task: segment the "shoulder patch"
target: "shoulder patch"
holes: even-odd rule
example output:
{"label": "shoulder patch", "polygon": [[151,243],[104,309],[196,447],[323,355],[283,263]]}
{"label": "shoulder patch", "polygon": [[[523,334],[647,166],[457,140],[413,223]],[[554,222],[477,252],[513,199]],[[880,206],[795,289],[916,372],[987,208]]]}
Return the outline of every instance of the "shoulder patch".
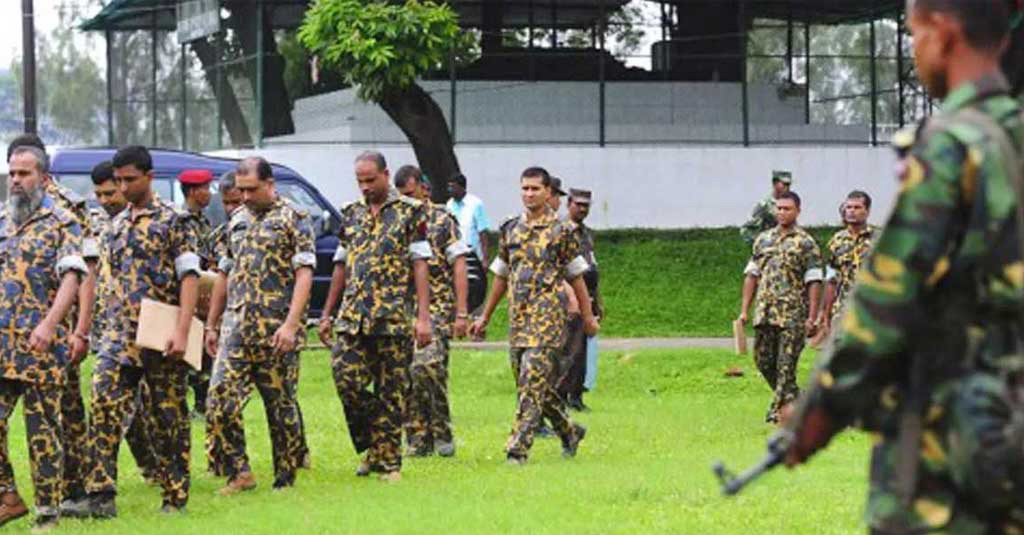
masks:
{"label": "shoulder patch", "polygon": [[499,227],[503,231],[504,231],[511,226],[516,224],[518,222],[520,215],[513,215],[515,216],[510,216],[503,220]]}

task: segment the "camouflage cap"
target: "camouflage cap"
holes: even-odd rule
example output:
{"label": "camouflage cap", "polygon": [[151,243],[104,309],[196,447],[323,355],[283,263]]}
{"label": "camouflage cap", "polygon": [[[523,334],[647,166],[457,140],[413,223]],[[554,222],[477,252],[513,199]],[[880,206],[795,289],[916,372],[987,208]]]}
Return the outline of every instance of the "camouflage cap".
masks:
{"label": "camouflage cap", "polygon": [[550,179],[550,189],[555,195],[560,196],[566,196],[566,192],[562,188],[562,181],[560,178],[552,176]]}
{"label": "camouflage cap", "polygon": [[777,170],[772,171],[772,182],[779,181],[785,184],[790,185],[792,184],[792,173],[789,171]]}
{"label": "camouflage cap", "polygon": [[569,198],[574,202],[580,204],[590,204],[592,200],[592,192],[588,190],[577,189],[575,188],[569,188]]}

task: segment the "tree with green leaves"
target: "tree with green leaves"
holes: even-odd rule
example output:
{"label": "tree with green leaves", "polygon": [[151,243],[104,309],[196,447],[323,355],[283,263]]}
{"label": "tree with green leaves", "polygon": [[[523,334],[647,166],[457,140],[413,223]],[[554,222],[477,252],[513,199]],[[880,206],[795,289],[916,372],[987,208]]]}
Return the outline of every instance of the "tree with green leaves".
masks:
{"label": "tree with green leaves", "polygon": [[394,3],[378,0],[316,0],[307,12],[299,34],[299,41],[311,51],[323,67],[339,73],[348,84],[356,88],[359,98],[379,105],[403,132],[413,147],[420,166],[435,184],[434,191],[438,198],[445,197],[445,182],[460,170],[449,126],[438,104],[416,81],[425,74],[444,68],[450,61],[471,51],[473,45],[468,35],[459,28],[457,14],[447,5],[428,0],[408,0],[403,3]]}

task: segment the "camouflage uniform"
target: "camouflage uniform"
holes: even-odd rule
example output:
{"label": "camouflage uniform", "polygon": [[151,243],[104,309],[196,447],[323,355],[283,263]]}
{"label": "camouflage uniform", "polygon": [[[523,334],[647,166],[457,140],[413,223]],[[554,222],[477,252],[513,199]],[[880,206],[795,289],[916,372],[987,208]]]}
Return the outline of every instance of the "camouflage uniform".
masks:
{"label": "camouflage uniform", "polygon": [[110,297],[103,302],[106,310],[100,349],[93,375],[90,451],[94,465],[87,478],[87,489],[91,494],[112,495],[116,493],[117,457],[122,430],[134,404],[139,381],[144,378],[150,390],[150,408],[154,425],[150,438],[156,454],[165,506],[183,507],[188,500],[190,439],[186,401],[187,366],[183,361],[167,358],[159,352],[139,348],[134,343],[142,298],[147,298],[173,305],[178,305],[182,278],[199,272],[196,238],[191,229],[191,215],[163,201],[154,193],[150,204],[140,209],[128,208],[113,218],[110,231],[100,245],[101,264],[100,279]]}
{"label": "camouflage uniform", "polygon": [[352,441],[357,452],[369,451],[366,459],[373,471],[391,472],[400,470],[402,421],[409,366],[413,351],[413,311],[415,304],[413,285],[413,261],[430,259],[431,251],[427,241],[428,213],[424,205],[391,189],[385,202],[375,217],[365,199],[343,206],[340,242],[334,261],[345,265],[345,287],[335,326],[337,341],[332,352],[332,369],[338,394],[343,403]]}
{"label": "camouflage uniform", "polygon": [[[807,396],[809,411],[826,410],[838,428],[852,424],[874,433],[867,520],[875,533],[1018,534],[1024,532],[1024,456],[1020,449],[1020,421],[1014,438],[1007,423],[1010,378],[1020,379],[1023,368],[1020,315],[1024,297],[1024,271],[1018,222],[1018,201],[1005,153],[989,131],[970,121],[965,114],[981,112],[1002,129],[1019,151],[1024,141],[1021,109],[1002,76],[990,76],[962,86],[948,95],[931,125],[922,129],[907,159],[900,192],[890,219],[861,272],[843,318],[842,334],[832,352],[824,354]],[[972,477],[971,470],[1006,453],[1011,463],[982,478]],[[920,435],[899,424],[905,417],[922,423]],[[996,496],[1015,491],[1016,499],[998,503]],[[1017,415],[1023,411],[1018,389]]]}
{"label": "camouflage uniform", "polygon": [[866,260],[871,250],[873,240],[877,234],[877,229],[871,226],[867,226],[855,236],[849,228],[837,232],[830,240],[827,247],[829,251],[829,259],[826,272],[826,278],[830,283],[834,282],[837,290],[831,311],[824,312],[831,315],[834,325],[839,326],[838,320],[843,309],[843,305],[855,283],[857,272]]}
{"label": "camouflage uniform", "polygon": [[[279,197],[264,213],[256,213],[248,209],[237,210],[231,218],[227,254],[219,259],[219,269],[228,276],[227,303],[220,333],[221,342],[211,384],[210,409],[211,435],[222,445],[229,479],[252,470],[245,449],[242,409],[252,384],[263,398],[271,438],[275,475],[279,481],[291,483],[300,458],[300,416],[295,384],[288,380],[290,369],[298,367],[299,351],[277,354],[271,345],[274,334],[284,323],[294,291],[297,269],[315,269],[316,259],[312,224],[308,215]],[[300,326],[299,337],[305,333]]]}
{"label": "camouflage uniform", "polygon": [[[88,438],[85,406],[81,394],[79,365],[69,363],[64,383],[64,391],[61,397],[61,436],[64,452],[63,498],[78,499],[84,497],[85,452]],[[51,180],[46,183],[45,190],[56,206],[71,214],[79,224],[82,232],[82,256],[87,260],[95,260],[98,255],[96,236],[93,228],[86,201],[74,192]],[[73,332],[80,304],[76,304],[73,310],[78,311],[65,318],[70,332]]]}
{"label": "camouflage uniform", "polygon": [[454,266],[456,259],[470,253],[471,249],[460,239],[458,222],[445,207],[427,202],[427,209],[430,219],[428,226],[428,238],[433,256],[428,261],[431,298],[430,311],[433,335],[432,344],[415,350],[410,370],[410,390],[406,406],[405,429],[410,449],[427,452],[433,449],[437,443],[452,443],[453,439],[450,421],[450,413],[447,394],[449,346],[456,314]]}
{"label": "camouflage uniform", "polygon": [[508,219],[500,226],[498,253],[491,266],[492,273],[508,281],[510,361],[516,382],[518,395],[516,422],[506,446],[508,456],[525,460],[532,445],[534,431],[545,416],[565,445],[579,440],[581,428],[571,421],[555,389],[558,370],[558,356],[566,338],[567,312],[559,297],[564,281],[574,279],[586,272],[587,264],[579,255],[580,241],[574,225],[567,221],[558,219],[554,211],[548,210],[539,218],[530,222],[525,214]]}
{"label": "camouflage uniform", "polygon": [[[194,410],[198,413],[205,413],[212,368],[212,355],[207,355],[204,350],[201,369],[195,370],[190,368],[188,374],[189,385],[193,391],[194,401]],[[200,257],[202,269],[210,269],[212,265],[212,256],[207,256],[212,250],[211,241],[213,237],[211,231],[211,223],[202,210],[195,211],[189,210],[192,216],[191,221],[197,244],[197,253]]]}
{"label": "camouflage uniform", "polygon": [[[150,438],[153,433],[152,429],[154,425],[150,412],[150,399],[149,390],[143,378],[139,383],[135,402],[125,430],[125,439],[143,477],[148,480],[156,478],[157,465],[153,448]],[[91,344],[94,354],[102,353],[100,345],[105,328],[105,315],[109,306],[104,304],[115,296],[108,290],[109,277],[98,277],[96,282],[94,314],[90,336]],[[92,228],[98,243],[104,239],[104,234],[110,231],[112,217],[102,208],[90,209],[90,217]],[[96,269],[100,272],[110,267],[103,264],[98,263]],[[83,485],[86,472],[83,468],[78,475]],[[88,430],[83,428],[82,432],[88,437]],[[70,462],[66,460],[66,467]],[[83,445],[87,450],[87,444]]]}
{"label": "camouflage uniform", "polygon": [[[566,344],[566,365],[561,372],[557,388],[560,397],[568,401],[577,400],[582,405],[581,398],[585,390],[584,383],[587,370],[587,338],[583,330],[583,324],[580,316],[570,319],[568,337]],[[580,256],[587,262],[587,270],[583,275],[591,301],[593,316],[598,317],[603,316],[602,303],[598,289],[598,283],[599,279],[596,258],[594,252],[594,231],[583,223],[575,223],[580,239]]]}
{"label": "camouflage uniform", "polygon": [[58,206],[52,197],[44,195],[41,205],[22,225],[17,226],[5,211],[0,214],[0,280],[4,280],[4,291],[0,299],[0,440],[0,492],[16,491],[13,468],[8,455],[8,421],[20,396],[24,396],[23,406],[37,513],[41,516],[57,515],[63,489],[64,454],[61,423],[61,400],[70,367],[70,348],[65,344],[69,333],[66,321],[58,324],[51,349],[40,354],[29,349],[29,338],[33,329],[40,324],[52,306],[63,275],[72,270],[84,275],[88,270],[81,255],[82,229],[74,215]]}
{"label": "camouflage uniform", "polygon": [[774,196],[770,196],[758,202],[754,207],[751,214],[751,218],[741,226],[740,231],[741,238],[748,243],[753,243],[760,233],[771,229],[776,225],[775,206],[775,200]]}
{"label": "camouflage uniform", "polygon": [[759,235],[753,246],[753,255],[745,270],[746,274],[758,277],[757,294],[754,317],[755,339],[754,353],[757,367],[773,391],[773,399],[766,416],[768,423],[777,421],[779,409],[797,396],[796,375],[798,361],[805,343],[805,322],[808,317],[808,307],[804,289],[808,284],[820,282],[823,274],[820,250],[813,238],[799,226],[788,232],[776,227]]}

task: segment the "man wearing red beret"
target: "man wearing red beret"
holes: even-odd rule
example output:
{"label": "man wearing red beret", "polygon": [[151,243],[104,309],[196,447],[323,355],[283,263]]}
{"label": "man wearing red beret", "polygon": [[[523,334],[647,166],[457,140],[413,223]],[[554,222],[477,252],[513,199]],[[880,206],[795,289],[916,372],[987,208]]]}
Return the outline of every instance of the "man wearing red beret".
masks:
{"label": "man wearing red beret", "polygon": [[[204,169],[187,169],[177,175],[184,198],[185,207],[194,217],[190,219],[194,223],[193,228],[200,253],[202,269],[209,269],[211,259],[203,257],[203,252],[211,250],[206,243],[211,233],[212,226],[204,211],[211,201],[210,185],[214,177],[211,171]],[[207,394],[209,389],[211,364],[209,355],[204,355],[202,370],[189,372],[189,382],[194,394],[193,418],[202,418],[205,414]]]}

